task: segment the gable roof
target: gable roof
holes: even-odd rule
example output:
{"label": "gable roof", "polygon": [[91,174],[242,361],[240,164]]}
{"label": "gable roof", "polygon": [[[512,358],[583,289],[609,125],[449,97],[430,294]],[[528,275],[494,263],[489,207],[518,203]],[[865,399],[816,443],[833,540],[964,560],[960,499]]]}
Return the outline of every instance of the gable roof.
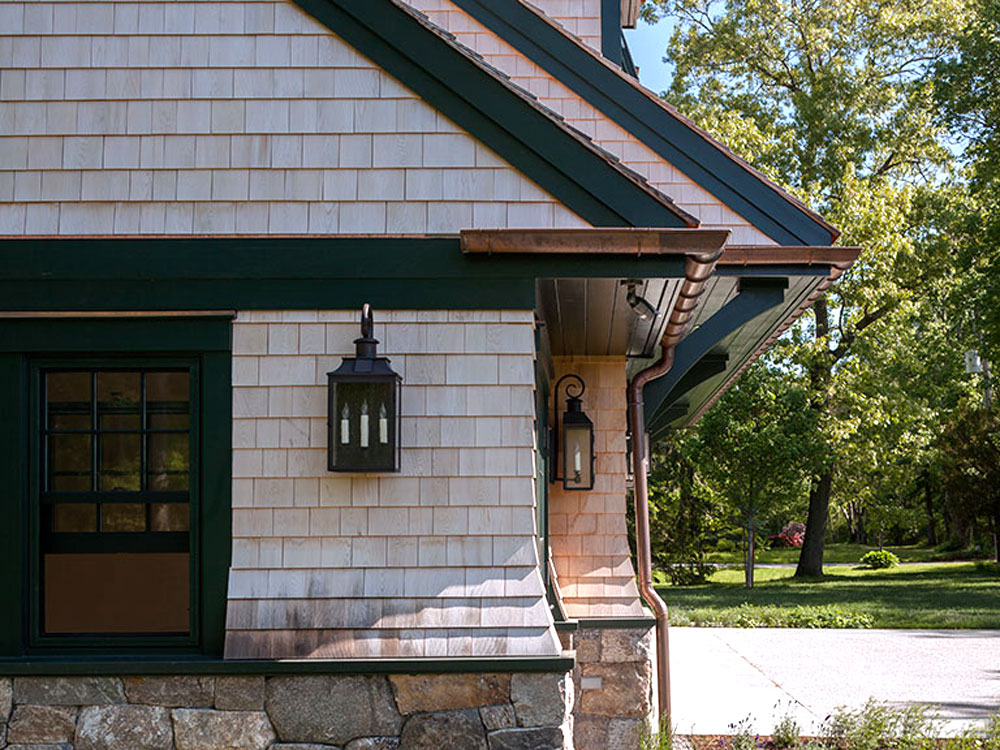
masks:
{"label": "gable roof", "polygon": [[699,221],[595,143],[475,53],[457,42],[454,36],[432,23],[425,15],[396,0],[294,0],[299,7],[357,49],[594,226],[698,227]]}
{"label": "gable roof", "polygon": [[456,6],[494,33],[633,136],[778,243],[787,246],[818,246],[831,244],[839,235],[839,231],[696,125],[544,15],[520,0],[452,0]]}

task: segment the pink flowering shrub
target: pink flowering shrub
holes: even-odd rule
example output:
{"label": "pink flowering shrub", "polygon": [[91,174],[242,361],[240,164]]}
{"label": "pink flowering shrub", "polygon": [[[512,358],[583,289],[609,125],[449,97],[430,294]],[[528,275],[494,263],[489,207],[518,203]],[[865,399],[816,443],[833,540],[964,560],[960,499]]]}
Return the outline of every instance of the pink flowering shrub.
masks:
{"label": "pink flowering shrub", "polygon": [[798,522],[790,522],[784,526],[779,534],[769,536],[768,539],[772,547],[791,547],[800,548],[803,544],[805,533],[805,525]]}

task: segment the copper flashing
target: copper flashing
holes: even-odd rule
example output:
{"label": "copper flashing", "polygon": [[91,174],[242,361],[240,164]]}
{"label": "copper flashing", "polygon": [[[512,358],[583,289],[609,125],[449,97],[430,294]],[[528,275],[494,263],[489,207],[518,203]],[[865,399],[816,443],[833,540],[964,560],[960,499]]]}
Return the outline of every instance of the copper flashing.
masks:
{"label": "copper flashing", "polygon": [[841,271],[849,267],[860,255],[861,248],[842,246],[739,246],[731,245],[726,247],[722,257],[718,260],[719,265],[738,266],[765,265],[828,265]]}
{"label": "copper flashing", "polygon": [[629,228],[619,229],[570,228],[566,229],[463,230],[460,234],[461,248],[464,253],[509,254],[590,254],[613,255],[677,255],[716,256],[729,238],[730,230]]}

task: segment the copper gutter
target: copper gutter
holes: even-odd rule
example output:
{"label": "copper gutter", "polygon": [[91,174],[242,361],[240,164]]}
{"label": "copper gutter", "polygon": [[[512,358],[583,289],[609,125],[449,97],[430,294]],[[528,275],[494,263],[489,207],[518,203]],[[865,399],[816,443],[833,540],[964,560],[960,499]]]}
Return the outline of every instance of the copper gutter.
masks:
{"label": "copper gutter", "polygon": [[658,699],[661,723],[666,720],[669,726],[671,712],[669,666],[669,616],[668,607],[655,590],[652,579],[648,484],[645,440],[643,390],[647,383],[666,374],[673,364],[675,347],[680,340],[722,252],[720,248],[713,253],[685,257],[685,278],[661,342],[662,350],[659,361],[635,375],[628,386],[628,404],[632,435],[632,455],[633,463],[638,587],[643,598],[653,611],[656,619],[656,647]]}
{"label": "copper gutter", "polygon": [[654,229],[640,228],[572,228],[566,229],[490,230],[462,230],[460,236],[462,253],[495,255],[508,254],[525,254],[632,255],[636,256],[675,255],[688,253],[703,254],[715,252],[724,245],[730,234],[729,230],[712,230],[673,228]]}

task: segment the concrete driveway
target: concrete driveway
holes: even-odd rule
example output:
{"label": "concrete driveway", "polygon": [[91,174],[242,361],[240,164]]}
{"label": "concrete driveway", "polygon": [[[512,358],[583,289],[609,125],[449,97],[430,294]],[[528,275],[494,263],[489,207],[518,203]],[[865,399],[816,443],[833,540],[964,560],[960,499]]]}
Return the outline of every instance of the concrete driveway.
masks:
{"label": "concrete driveway", "polygon": [[679,734],[729,734],[729,726],[748,717],[755,732],[769,735],[777,720],[788,713],[794,715],[805,733],[814,733],[836,707],[860,707],[870,698],[896,705],[921,704],[937,715],[944,735],[953,735],[1000,709],[1000,630],[860,630],[671,628],[670,639],[673,722]]}

